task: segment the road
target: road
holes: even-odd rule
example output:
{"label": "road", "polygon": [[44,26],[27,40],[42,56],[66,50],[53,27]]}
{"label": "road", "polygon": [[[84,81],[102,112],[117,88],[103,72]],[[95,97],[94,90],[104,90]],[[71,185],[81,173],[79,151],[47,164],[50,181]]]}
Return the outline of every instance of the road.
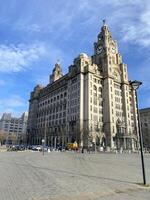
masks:
{"label": "road", "polygon": [[[107,153],[95,154],[85,154],[70,152],[55,152],[47,153],[43,156],[41,152],[0,152],[0,200],[73,200],[142,200],[150,200],[150,188],[145,188],[139,185],[142,181],[142,177],[140,155],[136,154],[111,154]],[[145,155],[147,180],[150,184],[150,155]]]}

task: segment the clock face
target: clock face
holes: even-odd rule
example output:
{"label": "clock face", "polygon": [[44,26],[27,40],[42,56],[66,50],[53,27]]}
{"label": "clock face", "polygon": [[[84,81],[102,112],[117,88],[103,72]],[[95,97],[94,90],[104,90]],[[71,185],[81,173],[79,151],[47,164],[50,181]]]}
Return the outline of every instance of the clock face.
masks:
{"label": "clock face", "polygon": [[98,46],[96,50],[96,53],[99,54],[103,51],[103,47],[102,46]]}
{"label": "clock face", "polygon": [[115,51],[115,47],[112,47],[111,50],[112,54],[113,53],[117,52]]}

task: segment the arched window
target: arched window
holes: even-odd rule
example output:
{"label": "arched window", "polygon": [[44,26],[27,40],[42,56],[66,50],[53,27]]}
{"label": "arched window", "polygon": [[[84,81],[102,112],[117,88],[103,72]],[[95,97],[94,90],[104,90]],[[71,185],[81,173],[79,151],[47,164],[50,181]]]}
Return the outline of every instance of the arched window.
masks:
{"label": "arched window", "polygon": [[93,90],[97,92],[97,88],[94,84],[93,86]]}
{"label": "arched window", "polygon": [[103,93],[102,92],[102,88],[100,87],[99,87],[99,92]]}

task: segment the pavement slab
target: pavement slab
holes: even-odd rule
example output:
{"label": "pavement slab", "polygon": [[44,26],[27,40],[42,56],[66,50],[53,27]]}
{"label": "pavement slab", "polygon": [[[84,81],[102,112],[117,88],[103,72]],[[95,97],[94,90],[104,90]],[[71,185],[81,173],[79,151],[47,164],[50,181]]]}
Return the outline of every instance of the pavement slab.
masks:
{"label": "pavement slab", "polygon": [[[138,154],[113,154],[109,153],[85,154],[74,152],[55,152],[47,153],[43,156],[41,152],[22,151],[24,152],[0,152],[0,200],[67,200],[123,200],[150,200],[150,188],[142,187],[137,183],[142,183],[142,175],[140,155]],[[150,155],[145,155],[145,160],[147,183],[150,183]]]}

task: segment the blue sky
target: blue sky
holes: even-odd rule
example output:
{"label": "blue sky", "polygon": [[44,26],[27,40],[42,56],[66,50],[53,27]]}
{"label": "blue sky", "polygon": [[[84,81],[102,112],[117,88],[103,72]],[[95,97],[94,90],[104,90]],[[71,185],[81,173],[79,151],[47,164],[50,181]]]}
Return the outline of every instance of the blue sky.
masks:
{"label": "blue sky", "polygon": [[44,85],[48,84],[49,75],[54,65],[59,58],[65,74],[69,65],[72,64],[74,58],[78,56],[82,51],[89,55],[93,55],[93,44],[96,40],[102,24],[102,20],[106,19],[113,36],[118,42],[119,50],[123,57],[123,61],[128,65],[129,78],[132,80],[136,79],[142,81],[143,84],[139,91],[139,103],[141,108],[146,107],[150,107],[150,35],[150,0],[106,0],[108,1],[100,0],[34,0],[0,0],[0,117],[3,112],[12,112],[14,116],[18,116],[23,112],[28,110],[28,100],[31,92],[35,85],[39,83]]}

